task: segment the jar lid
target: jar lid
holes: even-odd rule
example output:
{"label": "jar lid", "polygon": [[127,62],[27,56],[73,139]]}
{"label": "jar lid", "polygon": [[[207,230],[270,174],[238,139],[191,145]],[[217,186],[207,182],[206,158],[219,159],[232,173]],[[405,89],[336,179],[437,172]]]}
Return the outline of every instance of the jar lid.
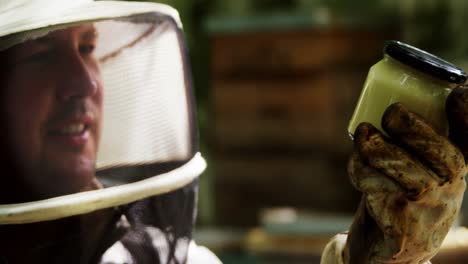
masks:
{"label": "jar lid", "polygon": [[399,41],[391,40],[385,42],[384,53],[401,62],[422,72],[444,81],[451,83],[460,84],[464,83],[467,79],[467,75],[463,70],[448,62],[432,54],[407,44],[401,42]]}

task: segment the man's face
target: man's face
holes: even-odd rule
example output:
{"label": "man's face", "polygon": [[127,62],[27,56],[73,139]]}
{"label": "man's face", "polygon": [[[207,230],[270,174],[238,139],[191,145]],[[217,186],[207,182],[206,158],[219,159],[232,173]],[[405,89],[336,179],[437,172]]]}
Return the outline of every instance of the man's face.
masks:
{"label": "man's face", "polygon": [[96,33],[93,25],[87,24],[53,32],[42,38],[23,43],[4,52],[8,63],[6,78],[2,83],[6,109],[4,109],[7,133],[15,162],[19,168],[20,175],[8,175],[8,177],[18,177],[28,192],[32,192],[33,197],[44,198],[87,190],[94,178],[96,154],[99,140],[102,106],[102,85],[98,64],[93,53],[96,40]]}

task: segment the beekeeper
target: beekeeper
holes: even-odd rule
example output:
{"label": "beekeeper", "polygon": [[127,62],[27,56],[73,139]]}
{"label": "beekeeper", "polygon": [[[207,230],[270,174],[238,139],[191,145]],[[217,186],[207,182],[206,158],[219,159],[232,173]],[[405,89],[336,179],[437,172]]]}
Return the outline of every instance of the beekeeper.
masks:
{"label": "beekeeper", "polygon": [[2,174],[0,188],[0,263],[221,263],[212,253],[192,242],[192,230],[196,212],[197,190],[197,178],[206,166],[198,150],[198,141],[190,72],[181,25],[177,12],[168,6],[152,3],[84,0],[1,0],[0,5],[0,63],[1,103],[0,118],[2,125],[0,136]]}

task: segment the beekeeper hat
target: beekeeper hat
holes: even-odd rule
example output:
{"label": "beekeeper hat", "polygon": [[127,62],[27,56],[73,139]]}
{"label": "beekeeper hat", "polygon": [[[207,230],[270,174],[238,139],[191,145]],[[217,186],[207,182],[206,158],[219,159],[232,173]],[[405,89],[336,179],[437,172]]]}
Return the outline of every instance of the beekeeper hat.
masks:
{"label": "beekeeper hat", "polygon": [[18,204],[0,204],[0,224],[19,224],[46,221],[84,214],[97,210],[131,203],[146,198],[173,192],[194,184],[206,165],[198,150],[198,136],[190,72],[181,24],[177,11],[166,5],[152,3],[134,2],[79,0],[1,0],[0,5],[0,50],[4,50],[23,42],[39,38],[53,31],[85,23],[94,23],[98,33],[98,39],[95,53],[100,65],[104,88],[103,125],[96,166],[98,178],[107,188]]}

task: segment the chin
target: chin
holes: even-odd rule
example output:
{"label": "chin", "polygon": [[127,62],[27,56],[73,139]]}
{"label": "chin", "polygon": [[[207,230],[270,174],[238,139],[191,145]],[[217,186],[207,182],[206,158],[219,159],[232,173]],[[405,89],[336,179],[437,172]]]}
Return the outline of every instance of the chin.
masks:
{"label": "chin", "polygon": [[44,178],[49,179],[45,182],[50,186],[43,189],[47,190],[45,196],[51,197],[55,196],[71,194],[79,192],[93,189],[95,176],[95,163],[94,159],[83,158],[79,160],[74,159],[70,160],[65,160],[61,162],[59,167],[45,169],[46,171]]}
{"label": "chin", "polygon": [[80,173],[82,174],[70,174],[66,175],[62,174],[61,176],[57,175],[58,179],[55,180],[55,184],[51,185],[49,189],[43,195],[44,197],[49,198],[64,195],[72,194],[84,191],[92,190],[94,185],[94,175],[90,174],[86,174]]}

